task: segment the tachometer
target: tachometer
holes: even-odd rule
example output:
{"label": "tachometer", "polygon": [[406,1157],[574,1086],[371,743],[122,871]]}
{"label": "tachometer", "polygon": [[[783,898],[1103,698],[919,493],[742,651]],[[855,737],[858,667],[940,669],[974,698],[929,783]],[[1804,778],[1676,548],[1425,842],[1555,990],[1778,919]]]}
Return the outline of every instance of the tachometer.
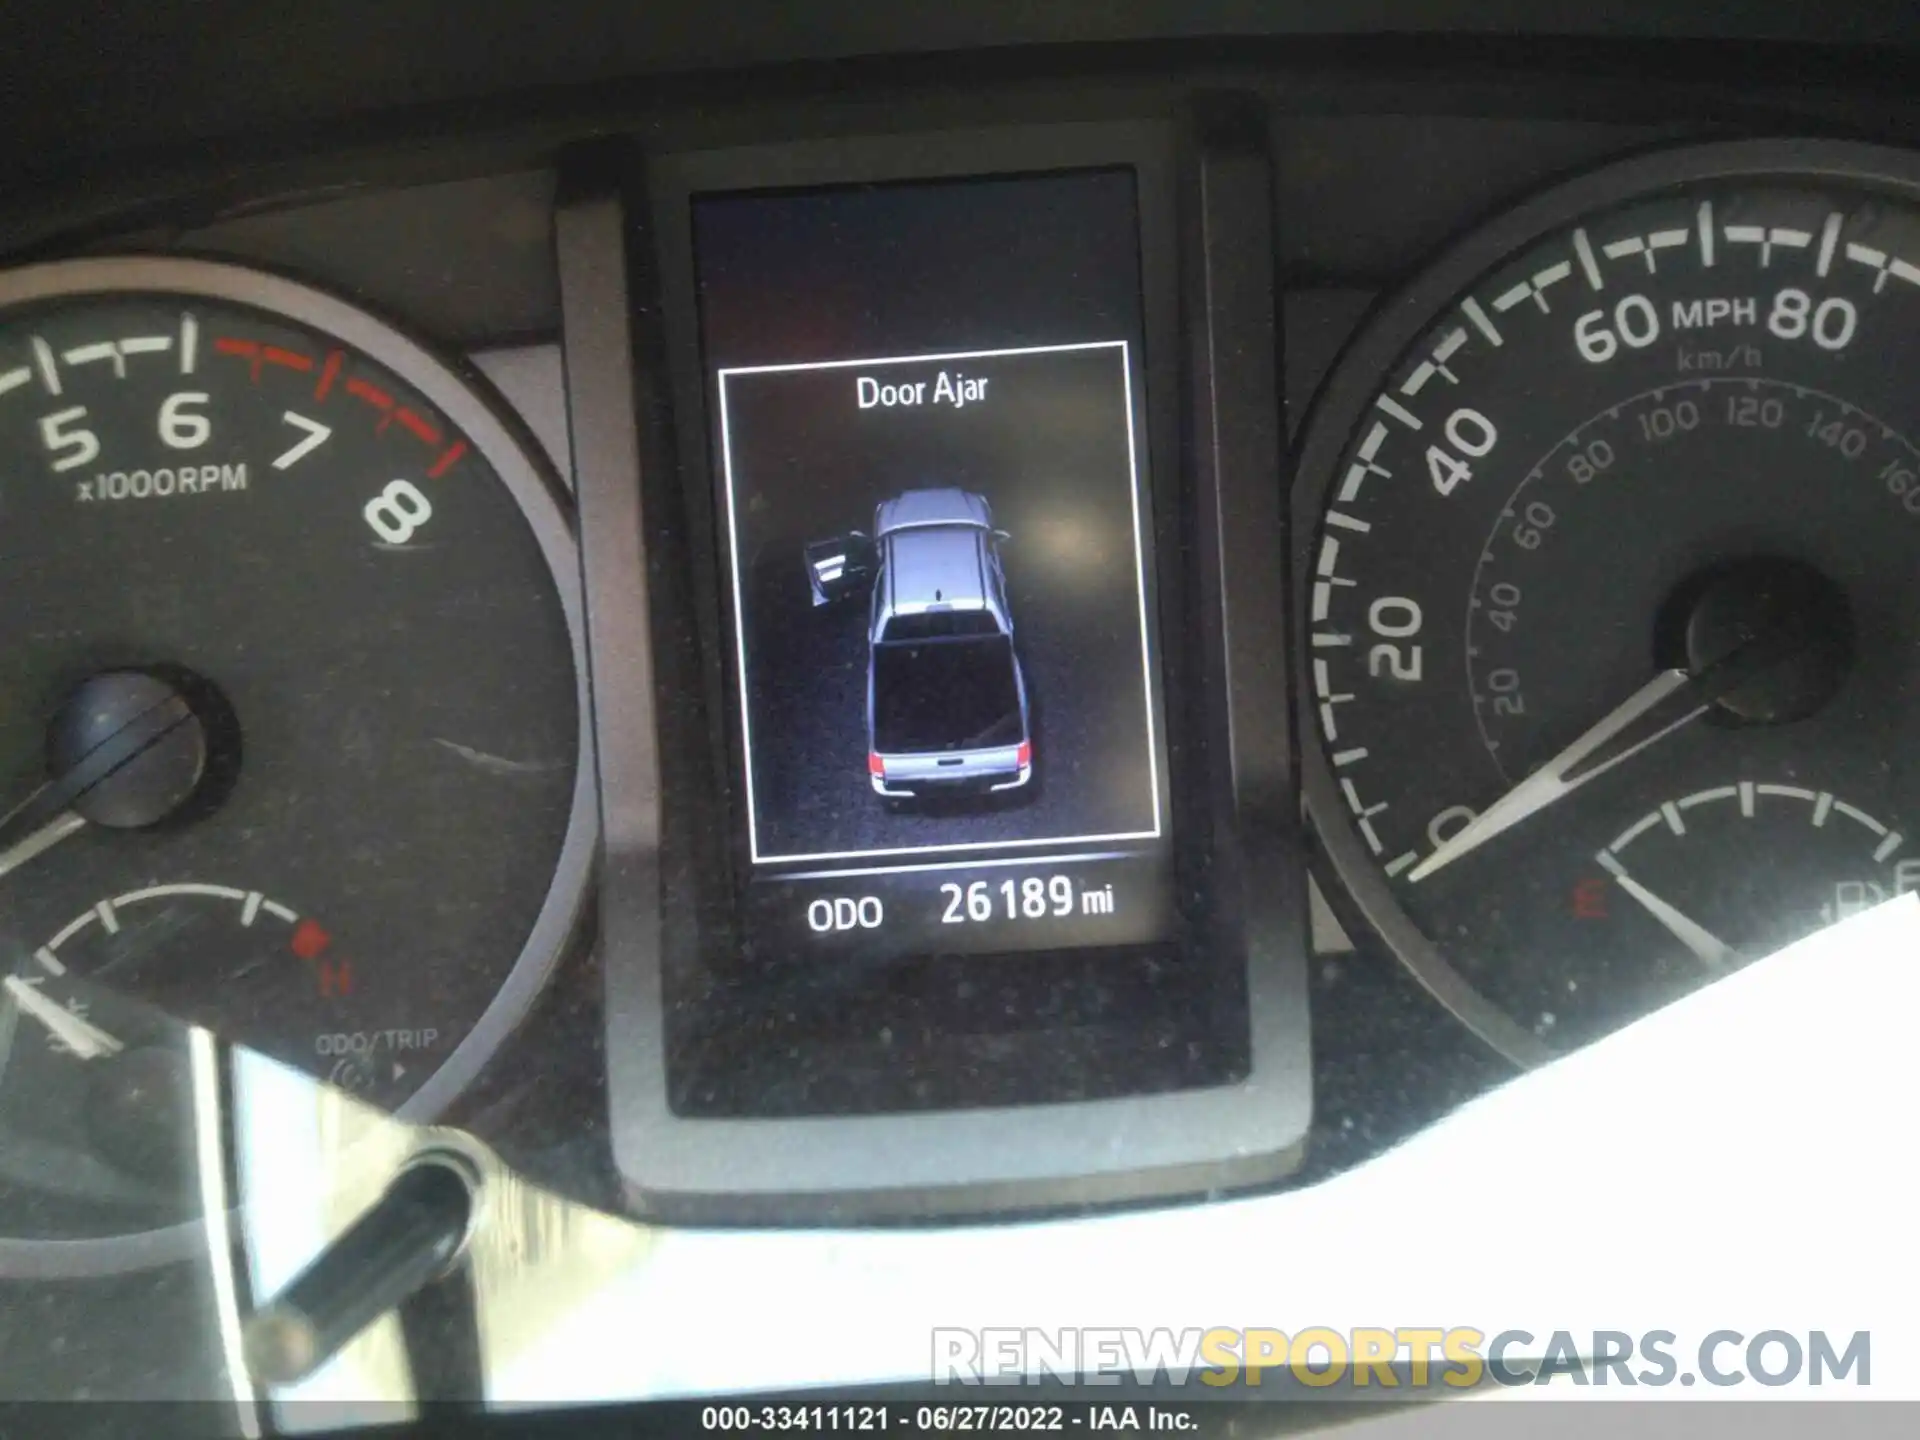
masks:
{"label": "tachometer", "polygon": [[[0,276],[0,708],[0,944],[9,1048],[0,1081],[0,1211],[12,1233],[0,1262],[94,1268],[130,1253],[125,1232],[192,1211],[169,1146],[140,1132],[139,1105],[159,1129],[182,1071],[181,1045],[151,1018],[160,1013],[295,1065],[411,1118],[434,1112],[473,1075],[525,1009],[577,920],[593,834],[573,543],[560,499],[522,443],[466,382],[415,344],[357,309],[288,281],[221,264],[158,258],[81,260]],[[50,1176],[59,1204],[33,1200],[32,1175]]]}
{"label": "tachometer", "polygon": [[1439,996],[1499,1047],[1524,1060],[1586,1041],[1735,966],[1860,908],[1920,886],[1920,773],[1910,740],[1920,708],[1920,483],[1920,160],[1836,143],[1754,142],[1688,149],[1618,165],[1547,194],[1472,236],[1380,314],[1329,381],[1302,453],[1297,502],[1302,699],[1310,709],[1309,804],[1329,854],[1366,917]]}

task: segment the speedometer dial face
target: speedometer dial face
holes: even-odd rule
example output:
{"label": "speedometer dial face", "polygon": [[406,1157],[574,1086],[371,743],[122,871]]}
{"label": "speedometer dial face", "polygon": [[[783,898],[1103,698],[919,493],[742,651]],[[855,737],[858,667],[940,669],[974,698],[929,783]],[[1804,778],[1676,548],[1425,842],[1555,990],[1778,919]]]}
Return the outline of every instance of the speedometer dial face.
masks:
{"label": "speedometer dial face", "polygon": [[1911,157],[1846,146],[1760,143],[1703,148],[1640,160],[1578,181],[1509,215],[1444,259],[1358,341],[1327,388],[1303,452],[1298,495],[1301,687],[1317,741],[1307,763],[1309,803],[1326,846],[1366,918],[1461,1016],[1517,1059],[1535,1059],[1593,1038],[1716,976],[1866,906],[1920,886],[1920,773],[1911,742],[1920,704],[1920,168]]}
{"label": "speedometer dial face", "polygon": [[292,283],[223,265],[158,259],[73,262],[0,276],[0,706],[0,1034],[0,1229],[18,1239],[103,1240],[192,1211],[177,1148],[158,1133],[181,1120],[184,1048],[159,1016],[265,1053],[410,1118],[431,1113],[472,1076],[523,1012],[577,918],[592,841],[572,545],[561,505],[523,447],[466,384],[412,343],[360,311]]}

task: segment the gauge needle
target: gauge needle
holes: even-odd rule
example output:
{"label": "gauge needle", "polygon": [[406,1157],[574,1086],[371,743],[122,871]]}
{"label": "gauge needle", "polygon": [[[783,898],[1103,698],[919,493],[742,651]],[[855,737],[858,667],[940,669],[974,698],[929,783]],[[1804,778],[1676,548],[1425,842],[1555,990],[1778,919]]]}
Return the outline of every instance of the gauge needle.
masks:
{"label": "gauge needle", "polygon": [[[178,782],[155,789],[141,768],[156,757],[179,762],[179,755],[168,756],[163,748],[187,736],[194,743],[200,740],[197,718],[186,700],[164,683],[140,672],[108,672],[87,683],[68,706],[80,712],[79,724],[86,739],[85,748],[67,767],[0,818],[0,879],[87,826],[88,797],[116,779],[148,785],[147,807],[129,812],[124,798],[110,819],[94,813],[97,822],[134,828],[160,820],[183,799]],[[197,766],[185,792],[199,783]]]}
{"label": "gauge needle", "polygon": [[44,788],[17,810],[0,821],[0,833],[10,841],[0,852],[0,879],[84,828],[86,822],[83,817],[71,811],[61,811],[46,819],[30,831],[14,839],[12,820],[34,806],[44,793]]}
{"label": "gauge needle", "polygon": [[1406,873],[1412,882],[1424,879],[1696,718],[1708,708],[1712,697],[1699,694],[1692,678],[1685,670],[1671,669],[1659,673],[1635,694],[1530,775]]}
{"label": "gauge needle", "polygon": [[91,1059],[115,1053],[124,1048],[122,1042],[80,1016],[69,1011],[20,976],[7,976],[4,981],[4,989],[22,1011],[40,1022],[60,1041],[82,1059]]}
{"label": "gauge needle", "polygon": [[1636,880],[1612,854],[1603,851],[1597,858],[1599,862],[1613,877],[1620,888],[1638,903],[1703,963],[1714,969],[1723,969],[1741,959],[1734,949]]}
{"label": "gauge needle", "polygon": [[1692,672],[1676,668],[1659,672],[1631,696],[1406,873],[1410,881],[1420,881],[1696,719],[1718,701],[1774,667],[1807,651],[1821,638],[1810,616],[1796,611],[1750,633],[1733,650]]}

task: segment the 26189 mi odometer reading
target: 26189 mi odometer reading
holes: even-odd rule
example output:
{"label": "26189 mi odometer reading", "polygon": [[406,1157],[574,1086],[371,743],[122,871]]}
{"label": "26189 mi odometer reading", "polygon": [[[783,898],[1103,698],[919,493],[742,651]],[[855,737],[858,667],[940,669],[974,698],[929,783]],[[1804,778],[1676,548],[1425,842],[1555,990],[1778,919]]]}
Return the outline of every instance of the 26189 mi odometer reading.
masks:
{"label": "26189 mi odometer reading", "polygon": [[[941,926],[1024,925],[1086,921],[1095,923],[1121,915],[1121,888],[1103,874],[1097,879],[1054,873],[1017,875],[1005,878],[937,881],[937,890],[927,883],[896,891],[891,901],[876,893],[821,895],[805,901],[806,928],[817,935],[884,930],[891,916],[905,915],[908,927],[920,931],[930,917]],[[929,909],[937,912],[931,917],[920,912]]]}
{"label": "26189 mi odometer reading", "polygon": [[940,920],[948,925],[1000,918],[1010,921],[1060,919],[1081,915],[1104,916],[1115,913],[1115,890],[1111,883],[1081,889],[1070,875],[1057,874],[1049,876],[1031,876],[994,882],[982,880],[965,885],[950,882],[941,885],[941,894],[946,903]]}
{"label": "26189 mi odometer reading", "polygon": [[1911,658],[1920,639],[1920,414],[1910,380],[1920,341],[1920,172],[1912,157],[1852,147],[1781,143],[1710,147],[1639,160],[1572,184],[1502,219],[1440,262],[1351,352],[1322,400],[1302,462],[1303,682],[1319,744],[1307,767],[1311,809],[1359,909],[1443,998],[1508,1052],[1529,1059],[1604,1032],[1685,989],[1920,881],[1920,778],[1911,759]]}

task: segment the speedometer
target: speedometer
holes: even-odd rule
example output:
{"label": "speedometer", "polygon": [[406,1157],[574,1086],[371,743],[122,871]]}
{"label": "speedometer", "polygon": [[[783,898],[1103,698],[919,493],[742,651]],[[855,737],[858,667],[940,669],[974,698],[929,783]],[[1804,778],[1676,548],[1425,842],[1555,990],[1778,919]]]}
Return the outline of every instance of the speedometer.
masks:
{"label": "speedometer", "polygon": [[1324,847],[1365,917],[1442,1000],[1506,1053],[1530,1061],[1587,1041],[1748,960],[1920,883],[1920,769],[1911,743],[1920,700],[1920,162],[1908,155],[1824,142],[1750,142],[1670,152],[1612,167],[1538,198],[1470,237],[1378,315],[1328,381],[1301,453],[1296,508],[1300,689],[1308,714],[1307,799]]}

